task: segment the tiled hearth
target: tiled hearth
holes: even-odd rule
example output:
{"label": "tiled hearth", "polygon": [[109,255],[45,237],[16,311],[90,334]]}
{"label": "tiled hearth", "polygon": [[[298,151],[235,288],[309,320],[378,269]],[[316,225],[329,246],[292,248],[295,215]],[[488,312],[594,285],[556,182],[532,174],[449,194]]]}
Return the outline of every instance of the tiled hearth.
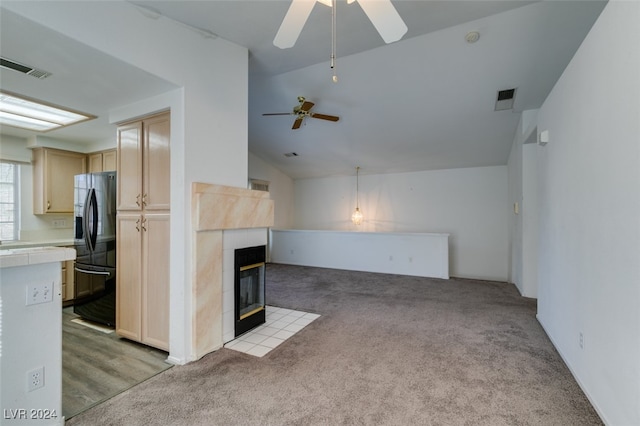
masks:
{"label": "tiled hearth", "polygon": [[261,357],[265,355],[301,330],[320,316],[316,314],[276,307],[266,305],[266,323],[252,330],[225,344],[225,348],[249,354],[254,356]]}
{"label": "tiled hearth", "polygon": [[234,274],[233,254],[235,249],[266,244],[268,228],[273,226],[273,203],[267,192],[195,182],[192,186],[192,218],[194,271],[192,301],[195,307],[195,313],[192,318],[192,328],[194,336],[193,354],[196,359],[222,347],[225,342],[231,341],[234,337],[234,296],[233,292]]}

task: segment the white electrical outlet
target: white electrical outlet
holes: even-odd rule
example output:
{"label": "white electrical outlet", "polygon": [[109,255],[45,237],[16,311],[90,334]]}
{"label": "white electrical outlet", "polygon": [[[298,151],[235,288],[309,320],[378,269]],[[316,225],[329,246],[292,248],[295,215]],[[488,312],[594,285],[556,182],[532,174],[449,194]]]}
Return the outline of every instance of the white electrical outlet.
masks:
{"label": "white electrical outlet", "polygon": [[45,383],[44,366],[40,367],[27,372],[27,390],[30,392],[40,388],[44,387]]}
{"label": "white electrical outlet", "polygon": [[32,305],[50,302],[53,300],[53,282],[51,283],[28,284],[26,288],[26,305]]}

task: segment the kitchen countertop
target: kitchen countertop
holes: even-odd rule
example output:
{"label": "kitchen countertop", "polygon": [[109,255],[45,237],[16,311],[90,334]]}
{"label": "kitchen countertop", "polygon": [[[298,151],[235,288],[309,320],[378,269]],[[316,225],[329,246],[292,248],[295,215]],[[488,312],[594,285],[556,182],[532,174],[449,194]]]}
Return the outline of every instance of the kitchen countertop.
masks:
{"label": "kitchen countertop", "polygon": [[46,247],[51,247],[74,246],[74,240],[70,238],[65,239],[55,239],[41,240],[25,241],[27,240],[19,241],[5,241],[0,244],[0,251],[21,248]]}
{"label": "kitchen countertop", "polygon": [[34,248],[13,248],[0,251],[0,268],[4,268],[58,262],[76,259],[76,252],[74,249],[57,247],[36,247]]}

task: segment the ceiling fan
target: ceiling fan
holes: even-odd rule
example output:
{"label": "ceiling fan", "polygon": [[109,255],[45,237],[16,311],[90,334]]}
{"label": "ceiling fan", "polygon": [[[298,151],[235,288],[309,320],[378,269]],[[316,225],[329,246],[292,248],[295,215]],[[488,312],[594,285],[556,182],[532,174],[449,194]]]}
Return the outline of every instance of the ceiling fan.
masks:
{"label": "ceiling fan", "polygon": [[286,113],[265,113],[261,115],[265,116],[286,115],[296,115],[297,117],[294,122],[292,128],[294,130],[300,128],[304,118],[309,117],[331,121],[336,122],[340,119],[338,116],[327,115],[325,114],[314,113],[310,111],[314,104],[314,103],[307,101],[304,97],[300,96],[296,99],[298,99],[299,104],[294,107],[292,112]]}
{"label": "ceiling fan", "polygon": [[[346,0],[350,4],[356,1],[359,3],[363,10],[386,43],[391,43],[401,39],[408,29],[406,25],[391,2],[390,0]],[[282,49],[290,48],[294,46],[300,33],[306,22],[315,4],[316,0],[293,0],[274,39],[273,44]],[[331,7],[333,4],[333,0],[317,0],[319,2]]]}

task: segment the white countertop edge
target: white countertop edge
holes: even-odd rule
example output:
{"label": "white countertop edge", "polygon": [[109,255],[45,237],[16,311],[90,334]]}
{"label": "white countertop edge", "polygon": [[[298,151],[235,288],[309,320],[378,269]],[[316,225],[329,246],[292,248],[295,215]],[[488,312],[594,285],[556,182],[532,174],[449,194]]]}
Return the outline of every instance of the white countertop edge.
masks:
{"label": "white countertop edge", "polygon": [[56,247],[37,247],[33,248],[20,248],[0,250],[0,268],[15,267],[57,262],[72,260],[76,258],[76,253],[75,249]]}
{"label": "white countertop edge", "polygon": [[44,247],[55,246],[74,246],[74,239],[70,238],[66,238],[64,239],[57,239],[37,240],[29,241],[31,240],[11,241],[3,241],[0,245],[0,251],[16,249],[21,248]]}

